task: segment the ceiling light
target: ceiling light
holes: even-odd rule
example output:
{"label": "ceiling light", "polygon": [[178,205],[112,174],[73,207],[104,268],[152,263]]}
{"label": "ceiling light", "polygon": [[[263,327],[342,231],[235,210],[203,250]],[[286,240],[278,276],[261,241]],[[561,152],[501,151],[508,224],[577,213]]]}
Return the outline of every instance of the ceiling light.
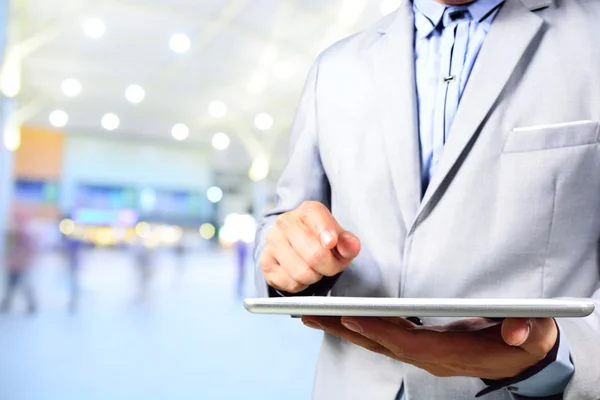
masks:
{"label": "ceiling light", "polygon": [[102,117],[101,124],[103,128],[107,130],[112,131],[118,128],[120,124],[120,120],[117,115],[110,113],[108,113]]}
{"label": "ceiling light", "polygon": [[227,106],[224,102],[220,101],[216,100],[218,101],[212,101],[209,105],[209,113],[212,117],[216,118],[220,118],[224,117],[227,113]]}
{"label": "ceiling light", "polygon": [[79,95],[82,89],[82,87],[79,81],[75,79],[71,78],[64,80],[61,85],[61,89],[64,95],[68,96],[69,97],[75,97]]}
{"label": "ceiling light", "polygon": [[213,135],[212,142],[213,147],[218,150],[223,150],[227,149],[230,143],[230,140],[227,134],[220,132]]}
{"label": "ceiling light", "polygon": [[249,171],[249,177],[252,181],[257,182],[263,180],[268,176],[270,167],[268,158],[265,156],[258,156],[253,162],[251,167]]}
{"label": "ceiling light", "polygon": [[126,99],[132,103],[136,104],[142,102],[145,97],[145,91],[141,86],[137,85],[131,85],[126,89],[125,94]]}
{"label": "ceiling light", "polygon": [[21,62],[20,57],[9,53],[0,73],[0,87],[3,94],[7,97],[12,98],[17,96],[21,89]]}
{"label": "ceiling light", "polygon": [[273,73],[276,78],[281,81],[287,80],[291,78],[295,72],[295,67],[291,62],[287,61],[279,61],[274,65],[273,69]]}
{"label": "ceiling light", "polygon": [[55,110],[50,113],[49,118],[50,123],[55,127],[63,127],[67,124],[68,120],[68,115],[65,111],[61,110]]}
{"label": "ceiling light", "polygon": [[261,113],[256,116],[254,121],[256,128],[262,131],[266,131],[270,129],[273,125],[273,118],[267,113]]}
{"label": "ceiling light", "polygon": [[5,129],[3,136],[3,143],[6,149],[11,152],[14,152],[18,150],[21,144],[21,134],[19,126],[15,125],[11,123],[8,123]]}
{"label": "ceiling light", "polygon": [[223,194],[222,190],[218,187],[215,186],[210,188],[207,191],[207,197],[209,201],[213,203],[217,203],[222,200]]}
{"label": "ceiling light", "polygon": [[98,18],[88,18],[83,24],[83,28],[84,34],[90,38],[96,39],[102,37],[106,30],[105,26],[102,20]]}
{"label": "ceiling light", "polygon": [[401,0],[383,0],[380,4],[380,11],[382,15],[387,15],[393,12],[399,8]]}
{"label": "ceiling light", "polygon": [[181,141],[185,140],[189,135],[189,128],[184,124],[176,124],[172,129],[171,133],[174,139]]}
{"label": "ceiling light", "polygon": [[191,46],[191,42],[188,36],[179,32],[178,34],[175,34],[171,37],[169,45],[172,50],[173,51],[180,54],[187,52]]}

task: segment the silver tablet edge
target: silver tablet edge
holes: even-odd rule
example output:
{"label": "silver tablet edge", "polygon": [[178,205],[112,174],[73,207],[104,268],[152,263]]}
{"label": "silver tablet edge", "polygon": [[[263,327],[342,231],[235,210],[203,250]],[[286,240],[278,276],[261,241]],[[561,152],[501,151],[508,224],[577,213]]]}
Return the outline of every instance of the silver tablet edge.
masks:
{"label": "silver tablet edge", "polygon": [[266,299],[256,298],[246,298],[243,306],[251,313],[279,315],[361,316],[407,316],[418,312],[419,317],[486,317],[495,318],[499,317],[578,318],[589,316],[595,309],[595,304],[590,301],[573,301],[573,305],[555,307],[549,306],[530,306],[519,309],[505,307],[479,306],[466,306],[450,307],[446,306],[436,307],[418,305],[409,309],[413,311],[401,313],[402,308],[397,306],[371,308],[360,306],[349,306],[315,307],[308,305],[297,305],[277,303],[269,304],[260,304]]}

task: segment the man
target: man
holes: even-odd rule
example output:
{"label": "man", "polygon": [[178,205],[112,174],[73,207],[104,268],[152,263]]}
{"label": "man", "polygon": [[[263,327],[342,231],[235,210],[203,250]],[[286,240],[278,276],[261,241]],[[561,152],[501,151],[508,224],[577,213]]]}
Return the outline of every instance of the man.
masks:
{"label": "man", "polygon": [[80,295],[80,284],[79,280],[81,265],[81,256],[83,244],[80,240],[64,235],[63,238],[64,253],[68,269],[67,272],[69,291],[69,301],[68,306],[69,312],[74,313],[77,311],[79,305]]}
{"label": "man", "polygon": [[[294,126],[291,157],[277,187],[278,203],[261,224],[255,255],[260,289],[271,296],[306,295],[477,298],[600,298],[600,30],[600,0],[404,0],[398,11],[365,31],[336,44],[321,55],[310,72]],[[314,392],[315,399],[466,399],[485,394],[487,399],[536,398],[600,399],[600,307],[585,319],[483,320],[452,321],[430,318],[412,322],[404,319],[304,317],[305,325],[326,331],[317,368]]]}
{"label": "man", "polygon": [[239,300],[244,297],[245,278],[246,273],[245,269],[249,251],[248,247],[250,246],[246,242],[239,238],[234,244],[235,258],[237,272],[235,290],[236,296]]}
{"label": "man", "polygon": [[27,302],[27,310],[29,314],[35,314],[37,305],[32,285],[31,284],[29,274],[36,251],[35,240],[31,232],[31,228],[30,223],[31,217],[27,211],[19,208],[15,207],[12,214],[9,228],[7,232],[7,242],[5,258],[6,277],[5,292],[4,297],[0,305],[0,311],[7,312],[11,309],[14,296],[17,290],[21,288]]}

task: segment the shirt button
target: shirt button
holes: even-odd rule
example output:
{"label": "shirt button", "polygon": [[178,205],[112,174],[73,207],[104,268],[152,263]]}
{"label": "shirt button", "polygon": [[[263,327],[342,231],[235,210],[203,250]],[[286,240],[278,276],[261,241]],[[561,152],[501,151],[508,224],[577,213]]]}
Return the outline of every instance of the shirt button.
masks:
{"label": "shirt button", "polygon": [[509,386],[508,385],[507,390],[512,392],[516,392],[520,389],[517,387],[513,386]]}

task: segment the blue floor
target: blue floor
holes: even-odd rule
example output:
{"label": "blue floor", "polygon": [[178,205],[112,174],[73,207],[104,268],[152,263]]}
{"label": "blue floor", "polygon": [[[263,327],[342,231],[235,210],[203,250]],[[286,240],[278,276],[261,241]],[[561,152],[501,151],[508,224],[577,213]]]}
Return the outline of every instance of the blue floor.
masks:
{"label": "blue floor", "polygon": [[66,285],[61,259],[55,255],[46,256],[38,264],[33,278],[40,300],[40,311],[34,316],[25,316],[20,303],[10,315],[0,315],[0,400],[119,400],[192,399],[305,400],[310,398],[315,363],[320,340],[319,333],[306,328],[298,321],[287,317],[254,315],[247,313],[233,294],[234,273],[230,254],[189,255],[183,274],[178,272],[170,255],[159,255],[149,301],[142,303],[135,301],[136,279],[128,255],[119,252],[95,251],[86,256],[82,277],[83,295],[80,310],[73,316],[66,311]]}

